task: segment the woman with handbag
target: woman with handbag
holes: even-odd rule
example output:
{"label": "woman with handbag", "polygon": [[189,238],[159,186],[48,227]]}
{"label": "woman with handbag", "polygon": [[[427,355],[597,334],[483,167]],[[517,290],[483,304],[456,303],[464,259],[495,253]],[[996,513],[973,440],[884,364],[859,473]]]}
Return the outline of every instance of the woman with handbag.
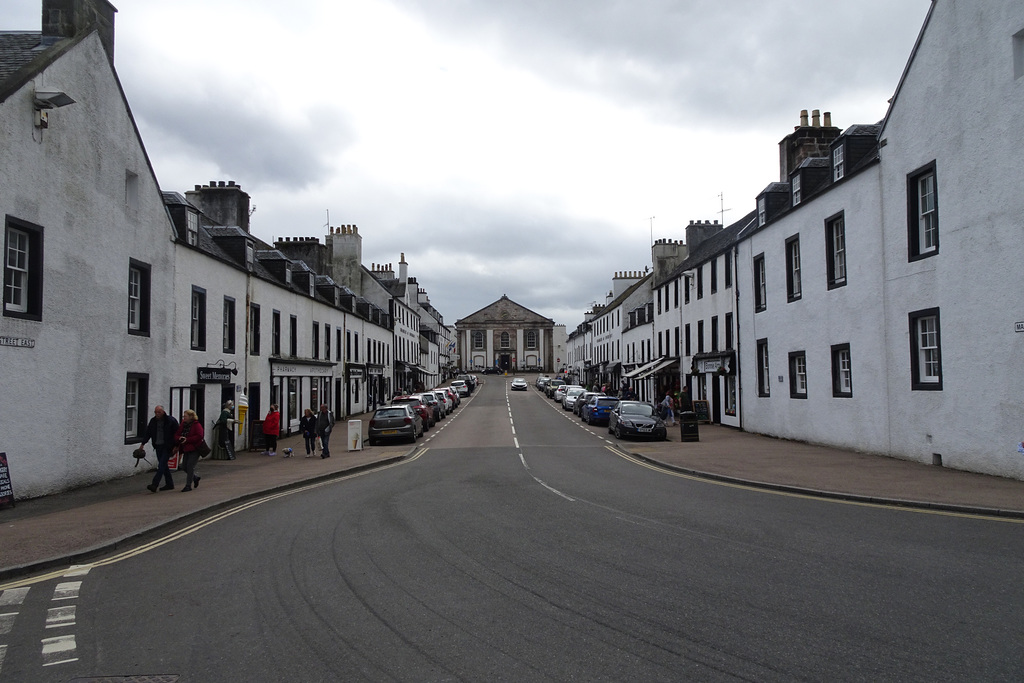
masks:
{"label": "woman with handbag", "polygon": [[205,446],[204,431],[195,411],[188,409],[183,412],[182,420],[175,436],[176,448],[183,460],[186,476],[186,482],[182,492],[191,491],[193,486],[198,487],[201,478],[196,472],[196,467],[201,454],[201,449]]}

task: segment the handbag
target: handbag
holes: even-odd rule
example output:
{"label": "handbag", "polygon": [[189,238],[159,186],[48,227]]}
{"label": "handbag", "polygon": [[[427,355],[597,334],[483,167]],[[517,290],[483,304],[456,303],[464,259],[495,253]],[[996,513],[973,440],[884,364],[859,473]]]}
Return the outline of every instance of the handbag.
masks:
{"label": "handbag", "polygon": [[196,448],[196,451],[202,459],[210,455],[211,451],[210,446],[206,443],[204,438],[204,440],[200,441]]}

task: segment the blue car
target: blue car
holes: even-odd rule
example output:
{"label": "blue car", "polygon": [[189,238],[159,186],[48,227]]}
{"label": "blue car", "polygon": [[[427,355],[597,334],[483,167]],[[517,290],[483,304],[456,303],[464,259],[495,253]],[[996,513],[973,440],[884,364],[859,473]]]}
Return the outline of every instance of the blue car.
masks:
{"label": "blue car", "polygon": [[584,406],[582,410],[582,419],[590,425],[599,424],[608,424],[609,414],[619,402],[619,398],[608,396],[594,396]]}

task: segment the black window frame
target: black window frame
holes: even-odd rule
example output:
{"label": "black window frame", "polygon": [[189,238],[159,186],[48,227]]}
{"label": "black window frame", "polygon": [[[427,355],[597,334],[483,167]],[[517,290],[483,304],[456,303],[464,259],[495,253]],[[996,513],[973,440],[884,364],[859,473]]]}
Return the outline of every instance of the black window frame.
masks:
{"label": "black window frame", "polygon": [[[833,397],[840,398],[850,398],[853,396],[852,375],[852,357],[851,348],[849,343],[831,345],[830,349],[832,382],[832,389]],[[840,359],[843,352],[849,356],[850,370],[849,390],[843,390],[842,373],[842,369]]]}
{"label": "black window frame", "polygon": [[733,312],[726,312],[724,318],[724,332],[725,350],[732,350],[734,341],[733,330]]}
{"label": "black window frame", "polygon": [[[940,310],[937,306],[908,313],[911,361],[911,389],[917,391],[941,391],[943,387],[941,343],[941,327]],[[919,324],[921,320],[928,318],[935,318],[936,351],[937,355],[938,372],[936,381],[925,381],[921,379],[921,351],[919,343]]]}
{"label": "black window frame", "polygon": [[710,280],[710,293],[713,294],[718,291],[718,277],[717,258],[715,258],[710,260],[709,264],[710,268],[709,276]]}
{"label": "black window frame", "polygon": [[763,252],[753,258],[753,285],[754,289],[753,296],[755,313],[761,312],[766,310],[767,289],[767,273],[764,253]]}
{"label": "black window frame", "polygon": [[[845,232],[845,212],[841,211],[825,219],[824,225],[825,233],[827,288],[830,290],[845,286],[848,281],[848,275],[847,242]],[[836,274],[836,256],[837,256],[834,231],[834,227],[838,222],[842,227],[842,237],[843,273],[841,277]]]}
{"label": "black window frame", "polygon": [[[129,335],[150,337],[151,288],[152,269],[150,264],[131,258],[129,258],[129,312],[127,324],[127,331]],[[131,274],[133,270],[139,272],[140,278],[139,308],[138,315],[139,319],[137,327],[131,328]]]}
{"label": "black window frame", "polygon": [[235,305],[236,301],[234,297],[224,296],[223,301],[223,332],[222,336],[223,348],[223,353],[235,353],[236,329],[236,314]]}
{"label": "black window frame", "polygon": [[799,301],[802,297],[802,261],[800,253],[800,236],[797,234],[785,239],[786,274],[787,302],[791,302]]}
{"label": "black window frame", "polygon": [[249,355],[258,356],[261,354],[261,307],[259,304],[250,302],[249,307]]}
{"label": "black window frame", "polygon": [[[190,315],[189,317],[190,329],[189,337],[190,341],[190,349],[196,351],[206,351],[206,312],[207,292],[205,288],[193,285],[191,289],[190,304]],[[198,314],[193,313],[196,307],[198,301]]]}
{"label": "black window frame", "polygon": [[135,429],[135,436],[129,436],[126,429],[124,442],[126,445],[140,443],[145,439],[145,431],[148,424],[148,415],[149,373],[127,372],[126,378],[124,402],[125,416],[124,422],[127,426],[128,418],[128,387],[133,380],[138,381],[138,396],[136,404]]}
{"label": "black window frame", "polygon": [[281,312],[276,309],[272,309],[272,343],[271,355],[277,357],[281,357]]}
{"label": "black window frame", "polygon": [[[936,162],[934,160],[913,171],[907,175],[907,188],[908,252],[908,263],[938,255],[940,248],[940,236],[939,203],[938,199],[939,193]],[[925,251],[921,251],[920,210],[919,200],[920,196],[918,190],[920,181],[927,176],[932,176],[932,189],[934,201],[935,242],[933,247]]]}
{"label": "black window frame", "polygon": [[[41,226],[6,215],[3,249],[3,298],[2,316],[6,317],[38,321],[42,321],[43,299],[44,249],[44,230]],[[10,236],[12,230],[27,234],[29,252],[27,257],[26,302],[24,311],[8,309],[7,290],[13,276],[7,264]]]}
{"label": "black window frame", "polygon": [[757,393],[758,397],[770,397],[770,386],[771,382],[770,371],[770,360],[768,342],[767,338],[756,339],[757,384]]}
{"label": "black window frame", "polygon": [[297,333],[298,320],[296,315],[290,315],[289,325],[289,341],[290,357],[297,357],[298,351],[298,331]]}
{"label": "black window frame", "polygon": [[[808,379],[806,350],[792,351],[788,355],[788,359],[790,382],[790,398],[799,399],[808,399],[808,387],[809,383]],[[802,359],[803,363],[803,378],[804,384],[803,391],[799,391],[797,380],[798,377],[797,366]]]}

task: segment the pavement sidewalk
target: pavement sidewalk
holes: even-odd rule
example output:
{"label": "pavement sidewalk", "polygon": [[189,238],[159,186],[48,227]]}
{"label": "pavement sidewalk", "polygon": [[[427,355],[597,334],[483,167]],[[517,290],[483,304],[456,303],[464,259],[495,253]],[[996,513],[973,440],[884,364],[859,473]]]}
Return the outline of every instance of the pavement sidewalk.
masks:
{"label": "pavement sidewalk", "polygon": [[[198,465],[203,485],[183,495],[184,472],[175,473],[176,491],[151,493],[146,488],[153,471],[52,496],[19,502],[15,507],[0,511],[0,582],[56,567],[87,562],[91,558],[210,514],[215,511],[273,491],[292,488],[399,461],[415,450],[411,444],[368,447],[355,451],[346,450],[347,420],[339,420],[330,459],[306,458],[301,435],[281,438],[276,458],[240,451],[235,461],[205,460]],[[1024,482],[756,435],[721,426],[701,424],[698,442],[680,442],[680,427],[670,428],[668,442],[618,441],[616,446],[641,458],[696,476],[774,489],[853,500],[1024,519]],[[362,421],[365,436],[371,413],[348,417]],[[293,447],[294,457],[284,458],[281,454],[286,447]]]}

